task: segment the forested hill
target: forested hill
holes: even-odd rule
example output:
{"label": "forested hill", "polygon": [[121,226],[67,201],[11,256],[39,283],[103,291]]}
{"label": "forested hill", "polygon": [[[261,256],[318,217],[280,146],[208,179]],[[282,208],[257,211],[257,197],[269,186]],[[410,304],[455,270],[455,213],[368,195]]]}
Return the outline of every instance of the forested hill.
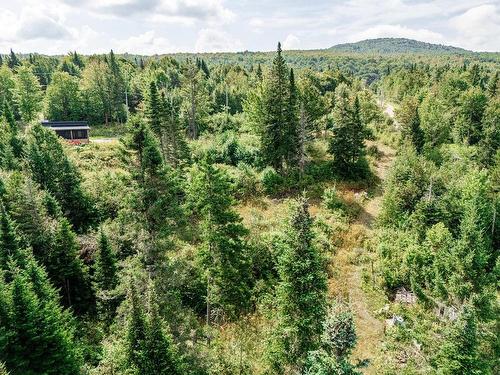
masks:
{"label": "forested hill", "polygon": [[338,44],[330,48],[331,51],[344,52],[374,53],[379,54],[392,53],[397,54],[401,53],[436,54],[448,53],[455,54],[467,54],[473,52],[461,48],[437,44],[428,43],[406,38],[378,38],[376,39],[369,39],[351,43]]}

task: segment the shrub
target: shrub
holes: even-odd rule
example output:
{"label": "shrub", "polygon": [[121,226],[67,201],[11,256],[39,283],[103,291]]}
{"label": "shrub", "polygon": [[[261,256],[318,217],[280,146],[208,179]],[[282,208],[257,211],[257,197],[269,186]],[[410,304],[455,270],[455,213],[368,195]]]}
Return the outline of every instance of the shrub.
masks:
{"label": "shrub", "polygon": [[324,190],[323,197],[323,204],[327,209],[331,211],[339,210],[344,210],[345,206],[343,202],[339,197],[337,193],[337,191],[335,187],[331,187],[333,188],[328,188]]}
{"label": "shrub", "polygon": [[261,173],[261,183],[263,187],[264,192],[269,195],[273,195],[277,194],[282,186],[284,181],[283,177],[279,174],[272,167],[268,167]]}

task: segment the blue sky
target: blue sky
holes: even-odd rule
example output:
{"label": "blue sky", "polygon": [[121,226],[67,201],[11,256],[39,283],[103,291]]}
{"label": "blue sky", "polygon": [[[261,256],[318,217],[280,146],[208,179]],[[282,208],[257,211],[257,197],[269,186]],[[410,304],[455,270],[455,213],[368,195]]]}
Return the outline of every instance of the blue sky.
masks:
{"label": "blue sky", "polygon": [[307,49],[326,48],[336,44],[380,37],[404,37],[435,43],[448,44],[478,51],[500,51],[500,0],[390,0],[384,1],[362,0],[274,0],[86,0],[0,0],[0,53],[7,53],[11,47],[16,51],[61,54],[75,49],[85,54],[106,52],[112,48],[117,52],[148,54],[176,52],[255,51],[274,50],[277,41],[282,41],[284,49]]}

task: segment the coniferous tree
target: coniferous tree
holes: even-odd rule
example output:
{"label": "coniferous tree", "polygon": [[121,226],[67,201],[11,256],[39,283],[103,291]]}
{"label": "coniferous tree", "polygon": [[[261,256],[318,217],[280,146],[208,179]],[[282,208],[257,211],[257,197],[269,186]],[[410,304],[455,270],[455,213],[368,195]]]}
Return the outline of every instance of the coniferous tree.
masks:
{"label": "coniferous tree", "polygon": [[126,338],[127,344],[127,360],[134,370],[137,375],[175,375],[179,373],[179,362],[173,349],[173,344],[169,336],[165,334],[162,321],[158,313],[158,309],[154,298],[150,297],[149,306],[149,312],[145,315],[144,310],[139,301],[135,288],[132,285],[129,295],[130,306]]}
{"label": "coniferous tree", "polygon": [[287,139],[285,139],[286,129],[289,129],[287,114],[290,115],[290,110],[289,106],[291,97],[289,92],[290,84],[290,79],[286,63],[282,55],[281,44],[278,43],[277,55],[275,57],[270,71],[264,82],[262,97],[262,109],[261,113],[263,117],[258,119],[260,123],[262,152],[266,162],[276,170],[281,171],[284,166]]}
{"label": "coniferous tree", "polygon": [[5,351],[0,352],[0,361],[4,361],[13,375],[27,375],[46,374],[50,375],[63,374],[69,375],[79,373],[80,369],[80,359],[78,353],[78,348],[74,340],[74,330],[69,315],[59,306],[56,294],[43,271],[32,258],[28,257],[25,269],[12,268],[13,279],[8,285],[2,284],[4,280],[0,279],[0,290],[6,290],[8,294],[7,303],[8,319],[0,321],[0,327],[7,328],[10,332]]}
{"label": "coniferous tree", "polygon": [[161,115],[164,125],[163,144],[165,161],[174,168],[176,168],[189,158],[189,149],[185,137],[185,133],[181,127],[179,120],[180,108],[180,103],[177,97],[172,94],[168,97],[162,92],[161,99]]}
{"label": "coniferous tree", "polygon": [[26,159],[29,170],[34,181],[40,184],[42,188],[48,190],[57,200],[61,206],[63,213],[70,221],[78,231],[83,231],[93,224],[96,214],[89,197],[83,190],[81,184],[81,178],[80,174],[70,159],[69,159],[57,137],[52,131],[44,128],[39,124],[34,124],[28,132],[26,155]]}
{"label": "coniferous tree", "polygon": [[113,118],[119,121],[125,119],[124,102],[125,84],[122,72],[119,64],[112,49],[109,55],[108,63],[109,69],[109,74],[106,76],[110,102],[111,106],[111,114]]}
{"label": "coniferous tree", "polygon": [[8,214],[5,209],[4,205],[0,202],[0,275],[2,270],[7,270],[7,266],[9,261],[11,257],[16,257],[18,254],[20,244],[20,240],[15,230],[12,222]]}
{"label": "coniferous tree", "polygon": [[284,142],[283,146],[284,150],[284,159],[288,169],[292,169],[297,165],[298,159],[297,159],[299,147],[299,123],[298,90],[295,82],[295,78],[293,69],[290,69],[289,79],[288,96],[286,119],[284,137]]}
{"label": "coniferous tree", "polygon": [[356,97],[352,103],[348,87],[344,84],[340,84],[335,91],[335,107],[333,111],[333,118],[334,122],[332,132],[332,137],[330,140],[329,149],[334,157],[334,165],[338,172],[344,175],[349,176],[356,174],[359,164],[363,160],[364,154],[364,140],[366,136],[366,130],[361,119],[359,101]]}
{"label": "coniferous tree", "polygon": [[101,229],[99,237],[98,251],[95,263],[95,279],[98,286],[101,290],[113,290],[118,284],[116,258],[108,238]]}
{"label": "coniferous tree", "polygon": [[233,318],[248,307],[250,294],[250,266],[245,243],[243,237],[247,232],[245,228],[241,223],[241,218],[234,209],[234,200],[230,194],[231,188],[227,176],[219,169],[207,161],[202,161],[193,171],[189,188],[189,197],[191,205],[202,220],[202,230],[203,246],[199,253],[201,261],[206,271],[207,293],[207,324],[211,323],[213,309],[221,309],[228,318]]}
{"label": "coniferous tree", "polygon": [[326,315],[326,303],[327,281],[324,262],[318,251],[313,244],[312,219],[309,214],[307,201],[303,196],[295,204],[285,234],[284,245],[279,258],[278,266],[279,280],[276,295],[278,322],[268,349],[271,368],[275,374],[290,373],[301,369],[308,352],[319,349],[321,336]]}
{"label": "coniferous tree", "polygon": [[146,105],[146,113],[149,123],[151,130],[158,136],[161,142],[162,136],[162,119],[160,113],[160,100],[157,86],[155,81],[151,81],[149,86],[149,90]]}
{"label": "coniferous tree", "polygon": [[478,350],[478,343],[477,320],[472,307],[465,305],[463,311],[459,318],[448,331],[443,344],[441,346],[436,359],[438,373],[443,375],[482,374],[482,362]]}
{"label": "coniferous tree", "polygon": [[30,122],[37,118],[38,113],[41,109],[41,104],[42,94],[40,84],[37,78],[30,67],[26,66],[20,66],[15,77],[14,100],[23,121],[26,122]]}
{"label": "coniferous tree", "polygon": [[13,51],[14,50],[10,49],[10,53],[7,64],[10,69],[14,69],[21,64],[21,63],[17,56]]}
{"label": "coniferous tree", "polygon": [[55,286],[59,288],[61,292],[61,296],[65,306],[71,307],[78,313],[82,313],[92,311],[94,307],[94,295],[86,269],[82,261],[79,257],[79,246],[76,240],[76,236],[72,231],[69,223],[66,219],[62,219],[60,223],[54,239],[54,243],[48,257],[47,266],[48,273]]}

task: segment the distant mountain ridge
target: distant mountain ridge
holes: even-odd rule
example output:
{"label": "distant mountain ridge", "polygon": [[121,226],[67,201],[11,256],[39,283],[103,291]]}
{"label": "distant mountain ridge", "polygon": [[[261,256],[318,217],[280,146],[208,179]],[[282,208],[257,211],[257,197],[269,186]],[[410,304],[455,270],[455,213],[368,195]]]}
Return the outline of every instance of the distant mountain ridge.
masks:
{"label": "distant mountain ridge", "polygon": [[381,54],[402,53],[419,53],[423,54],[444,53],[458,54],[471,53],[473,52],[471,51],[457,47],[435,44],[404,38],[378,38],[359,41],[360,42],[338,44],[328,49],[332,51],[344,52],[375,53]]}

